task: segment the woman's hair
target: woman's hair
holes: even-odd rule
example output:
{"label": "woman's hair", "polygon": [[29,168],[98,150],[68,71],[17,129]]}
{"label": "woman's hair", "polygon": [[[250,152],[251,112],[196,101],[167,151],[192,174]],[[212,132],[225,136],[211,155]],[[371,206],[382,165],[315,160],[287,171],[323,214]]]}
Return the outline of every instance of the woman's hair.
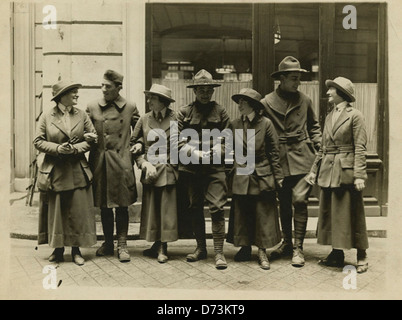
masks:
{"label": "woman's hair", "polygon": [[352,99],[345,93],[339,89],[337,88],[335,88],[336,90],[337,95],[341,97],[344,100],[348,102],[352,102]]}
{"label": "woman's hair", "polygon": [[68,94],[72,91],[78,89],[75,87],[72,88],[62,93],[61,95],[54,99],[54,101],[56,104],[60,103],[62,97]]}
{"label": "woman's hair", "polygon": [[261,107],[254,101],[250,98],[244,97],[243,98],[244,100],[248,102],[249,106],[251,106],[253,110],[257,113],[260,113],[261,109]]}
{"label": "woman's hair", "polygon": [[166,107],[167,107],[169,106],[171,102],[167,99],[160,96],[157,96],[160,102]]}

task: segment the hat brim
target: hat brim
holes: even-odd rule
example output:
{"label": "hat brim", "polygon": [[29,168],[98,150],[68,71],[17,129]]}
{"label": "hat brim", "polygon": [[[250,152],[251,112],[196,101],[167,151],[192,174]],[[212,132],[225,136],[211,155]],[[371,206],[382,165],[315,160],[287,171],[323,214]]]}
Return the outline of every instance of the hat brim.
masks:
{"label": "hat brim", "polygon": [[188,85],[187,88],[195,88],[201,86],[219,87],[221,86],[221,84],[211,83],[205,83],[201,84],[196,84]]}
{"label": "hat brim", "polygon": [[171,102],[175,102],[175,100],[171,98],[170,97],[160,93],[152,91],[147,90],[143,92],[146,94],[150,94],[159,96],[166,99]]}
{"label": "hat brim", "polygon": [[278,77],[280,74],[292,72],[308,73],[310,72],[304,69],[298,68],[289,68],[291,69],[282,70],[271,73],[271,77],[274,78]]}
{"label": "hat brim", "polygon": [[238,105],[240,98],[242,98],[248,101],[250,105],[254,106],[253,107],[262,110],[260,109],[264,109],[264,105],[259,101],[252,98],[246,95],[240,94],[236,94],[231,97],[233,101],[235,101]]}
{"label": "hat brim", "polygon": [[325,84],[328,87],[326,88],[333,87],[334,87],[340,90],[348,96],[351,100],[351,102],[355,102],[355,97],[347,91],[341,86],[332,80],[327,80],[326,79]]}
{"label": "hat brim", "polygon": [[74,88],[81,88],[82,86],[82,84],[77,83],[74,83],[70,84],[63,88],[54,96],[52,98],[50,101],[53,101],[58,97],[67,91]]}

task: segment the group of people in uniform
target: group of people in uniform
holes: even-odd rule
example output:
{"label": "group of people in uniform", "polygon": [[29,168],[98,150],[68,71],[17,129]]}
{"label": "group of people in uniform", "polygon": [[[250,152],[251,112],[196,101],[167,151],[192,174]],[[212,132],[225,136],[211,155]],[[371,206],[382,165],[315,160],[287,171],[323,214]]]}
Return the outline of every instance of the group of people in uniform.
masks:
{"label": "group of people in uniform", "polygon": [[[235,261],[252,261],[252,245],[258,248],[258,262],[261,268],[267,270],[272,260],[289,256],[294,267],[302,267],[305,263],[303,247],[308,217],[308,199],[315,182],[321,187],[317,238],[319,244],[332,245],[332,251],[320,263],[329,266],[343,266],[345,249],[357,248],[357,272],[365,272],[369,268],[366,252],[368,242],[362,193],[366,178],[366,133],[363,115],[349,103],[355,100],[353,82],[341,76],[327,82],[329,102],[335,106],[326,118],[323,134],[309,97],[298,90],[304,70],[296,58],[289,56],[284,58],[271,76],[280,82],[278,88],[265,96],[250,88],[245,88],[231,97],[238,107],[241,117],[231,120],[225,107],[212,100],[215,88],[220,86],[208,71],[201,69],[187,88],[194,90],[195,100],[175,111],[168,106],[175,101],[169,88],[155,83],[144,93],[150,111],[140,116],[135,103],[129,102],[120,95],[124,77],[115,71],[107,69],[102,80],[102,98],[88,104],[86,111],[76,108],[80,84],[61,81],[53,86],[53,100],[57,105],[41,116],[33,144],[45,156],[39,168],[38,187],[42,192],[39,227],[39,244],[48,243],[54,250],[48,261],[64,262],[64,247],[71,246],[72,261],[80,266],[85,262],[79,247],[90,247],[97,242],[93,207],[99,207],[105,241],[96,252],[97,256],[114,255],[114,225],[116,225],[117,255],[121,262],[131,261],[127,243],[129,220],[128,207],[138,199],[133,162],[140,169],[142,188],[140,237],[154,244],[142,253],[163,263],[168,262],[168,243],[179,239],[179,212],[183,210],[196,243],[195,250],[186,256],[188,263],[208,258],[204,206],[208,206],[211,222],[215,268],[226,269],[227,263],[224,253],[224,240],[240,248],[234,257]],[[225,161],[229,144],[202,139],[205,130],[231,132],[235,143],[231,144],[232,149],[233,161],[229,166]],[[253,169],[248,175],[241,172],[246,165],[239,157],[252,151],[255,161]],[[163,137],[167,143],[157,150],[157,156],[166,160],[157,162],[150,158],[157,141]],[[196,162],[171,161],[172,148]],[[232,199],[227,233],[224,209],[230,192]],[[199,138],[178,139],[187,129],[193,130]],[[218,154],[221,161],[208,161]],[[171,122],[177,123],[177,130],[172,130]],[[266,250],[276,247],[269,255]],[[250,148],[250,136],[254,139]],[[89,160],[84,156],[89,151]]]}

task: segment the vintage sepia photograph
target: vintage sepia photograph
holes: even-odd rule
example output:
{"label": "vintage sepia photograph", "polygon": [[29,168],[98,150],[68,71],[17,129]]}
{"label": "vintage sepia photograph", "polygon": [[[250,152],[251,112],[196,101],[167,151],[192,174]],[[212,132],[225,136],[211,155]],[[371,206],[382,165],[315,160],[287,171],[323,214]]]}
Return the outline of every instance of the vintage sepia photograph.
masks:
{"label": "vintage sepia photograph", "polygon": [[[229,300],[324,299],[399,299],[401,252],[400,189],[400,91],[401,5],[396,1],[253,1],[59,0],[20,0],[1,3],[2,78],[2,182],[1,245],[0,299],[159,300],[149,315],[240,315],[249,311],[246,306]],[[199,300],[199,305],[176,308],[163,300]],[[202,304],[202,300],[217,301],[213,304]]]}

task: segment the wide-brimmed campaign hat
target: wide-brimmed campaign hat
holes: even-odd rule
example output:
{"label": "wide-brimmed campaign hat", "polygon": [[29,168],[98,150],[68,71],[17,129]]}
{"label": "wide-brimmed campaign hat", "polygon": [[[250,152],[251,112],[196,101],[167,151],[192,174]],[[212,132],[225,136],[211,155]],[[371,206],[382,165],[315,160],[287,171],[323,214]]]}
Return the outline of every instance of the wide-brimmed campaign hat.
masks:
{"label": "wide-brimmed campaign hat", "polygon": [[59,97],[64,93],[69,90],[75,88],[81,88],[82,86],[81,84],[72,82],[63,81],[59,81],[59,82],[53,85],[52,88],[52,94],[53,96],[51,100],[52,101]]}
{"label": "wide-brimmed campaign hat", "polygon": [[260,95],[256,90],[249,88],[242,88],[238,94],[235,94],[231,97],[234,102],[239,103],[240,98],[242,98],[245,100],[247,100],[252,107],[258,109],[258,110],[263,109],[264,109],[264,105],[259,101],[262,99],[261,93]]}
{"label": "wide-brimmed campaign hat", "polygon": [[222,86],[213,80],[212,76],[209,72],[204,69],[202,69],[194,76],[193,80],[193,84],[192,85],[188,85],[187,88],[194,88],[200,86],[206,86],[217,87]]}
{"label": "wide-brimmed campaign hat", "polygon": [[281,74],[282,74],[286,72],[298,72],[307,73],[308,71],[304,69],[301,68],[300,63],[295,57],[291,56],[287,56],[279,63],[278,70],[272,73],[270,77],[276,78]]}
{"label": "wide-brimmed campaign hat", "polygon": [[355,102],[354,91],[354,85],[349,79],[342,77],[338,77],[333,80],[326,80],[325,83],[328,88],[330,87],[334,87],[340,90],[348,96],[351,100],[351,102]]}
{"label": "wide-brimmed campaign hat", "polygon": [[174,102],[176,101],[172,98],[172,94],[171,89],[165,86],[158,84],[153,84],[150,89],[151,90],[145,90],[144,93],[147,94],[153,94],[164,98],[170,101],[170,102]]}

